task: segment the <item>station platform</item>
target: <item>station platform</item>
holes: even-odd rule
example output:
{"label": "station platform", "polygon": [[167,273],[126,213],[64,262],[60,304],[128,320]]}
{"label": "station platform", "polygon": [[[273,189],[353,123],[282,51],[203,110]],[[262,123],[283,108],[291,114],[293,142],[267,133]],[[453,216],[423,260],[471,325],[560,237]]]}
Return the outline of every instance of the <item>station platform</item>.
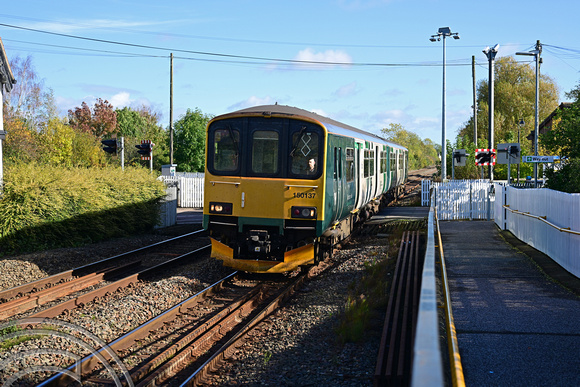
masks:
{"label": "station platform", "polygon": [[523,244],[510,234],[499,230],[494,221],[440,221],[440,228],[452,303],[452,309],[466,386],[580,386],[580,281],[540,252],[525,253],[517,246]]}

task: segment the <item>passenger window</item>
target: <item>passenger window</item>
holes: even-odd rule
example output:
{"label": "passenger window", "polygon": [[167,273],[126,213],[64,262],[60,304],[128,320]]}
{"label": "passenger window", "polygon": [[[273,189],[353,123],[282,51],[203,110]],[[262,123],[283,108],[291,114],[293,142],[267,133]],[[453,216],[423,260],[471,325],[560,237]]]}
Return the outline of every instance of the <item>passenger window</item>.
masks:
{"label": "passenger window", "polygon": [[259,174],[274,174],[278,172],[279,148],[279,136],[278,132],[270,131],[254,131],[252,139],[252,172]]}
{"label": "passenger window", "polygon": [[217,129],[214,133],[214,156],[213,161],[215,170],[222,172],[230,172],[238,170],[239,156],[239,141],[240,135],[239,131],[229,128],[225,129]]}
{"label": "passenger window", "polygon": [[319,175],[319,151],[319,136],[317,132],[309,131],[304,127],[299,131],[295,132],[291,137],[290,166],[291,173],[295,175],[300,175],[315,176]]}
{"label": "passenger window", "polygon": [[354,149],[352,148],[346,148],[346,180],[349,181],[353,181],[354,179]]}

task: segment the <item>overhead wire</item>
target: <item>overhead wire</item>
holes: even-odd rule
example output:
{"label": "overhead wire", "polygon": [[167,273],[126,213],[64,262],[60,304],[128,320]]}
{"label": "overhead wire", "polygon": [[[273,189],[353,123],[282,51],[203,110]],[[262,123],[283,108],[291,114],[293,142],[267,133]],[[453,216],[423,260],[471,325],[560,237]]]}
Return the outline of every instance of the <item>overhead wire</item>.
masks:
{"label": "overhead wire", "polygon": [[[195,58],[181,57],[181,59],[217,62],[226,63],[249,64],[264,63],[281,63],[297,65],[307,65],[357,67],[439,67],[443,64],[439,62],[395,63],[348,62],[304,60],[273,58],[254,56],[228,54],[212,52],[181,49],[131,43],[86,37],[49,31],[1,23],[0,22],[0,26],[51,35],[74,39],[122,46],[143,49],[157,50],[206,56],[210,56],[231,59],[229,60],[211,60],[199,58]],[[471,61],[467,59],[458,59],[447,62],[446,66],[467,66],[471,65]],[[90,49],[66,46],[60,46],[60,48],[68,48],[76,50],[88,50]],[[128,54],[132,56],[156,57],[152,55],[136,54]],[[101,51],[109,54],[110,51],[102,50]],[[125,53],[116,52],[117,56]],[[31,45],[36,43],[29,42]],[[46,46],[52,45],[42,44]]]}

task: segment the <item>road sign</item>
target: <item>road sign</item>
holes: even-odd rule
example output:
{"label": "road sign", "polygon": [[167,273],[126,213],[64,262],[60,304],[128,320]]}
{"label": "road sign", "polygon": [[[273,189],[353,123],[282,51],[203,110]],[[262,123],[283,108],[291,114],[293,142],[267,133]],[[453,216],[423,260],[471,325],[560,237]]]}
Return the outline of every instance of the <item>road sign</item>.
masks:
{"label": "road sign", "polygon": [[526,163],[552,163],[560,159],[560,157],[558,156],[522,156],[522,161]]}
{"label": "road sign", "polygon": [[489,165],[495,165],[496,161],[496,150],[494,149],[476,149],[475,154],[475,164],[480,166]]}

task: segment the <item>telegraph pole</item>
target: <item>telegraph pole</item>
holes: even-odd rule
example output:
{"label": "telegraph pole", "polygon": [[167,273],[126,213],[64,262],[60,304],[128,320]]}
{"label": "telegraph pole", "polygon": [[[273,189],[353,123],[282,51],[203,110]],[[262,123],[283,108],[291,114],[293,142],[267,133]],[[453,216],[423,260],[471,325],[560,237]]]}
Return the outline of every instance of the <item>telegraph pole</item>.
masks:
{"label": "telegraph pole", "polygon": [[174,141],[173,140],[174,135],[173,126],[173,52],[170,55],[170,118],[169,116],[170,121],[169,125],[170,135],[170,165],[173,165],[173,154],[174,156],[173,145]]}
{"label": "telegraph pole", "polygon": [[[527,52],[516,52],[516,55],[521,55],[534,56],[535,58],[536,71],[535,74],[536,78],[535,83],[535,99],[535,115],[534,138],[534,152],[535,156],[538,156],[538,152],[539,110],[539,94],[540,72],[541,57],[542,45],[538,39],[535,46],[535,50]],[[534,163],[534,169],[535,187],[537,187],[538,169],[538,163]]]}
{"label": "telegraph pole", "polygon": [[476,84],[475,63],[475,56],[472,56],[472,67],[473,89],[473,104],[474,126],[474,140],[475,148],[477,148],[477,107]]}

